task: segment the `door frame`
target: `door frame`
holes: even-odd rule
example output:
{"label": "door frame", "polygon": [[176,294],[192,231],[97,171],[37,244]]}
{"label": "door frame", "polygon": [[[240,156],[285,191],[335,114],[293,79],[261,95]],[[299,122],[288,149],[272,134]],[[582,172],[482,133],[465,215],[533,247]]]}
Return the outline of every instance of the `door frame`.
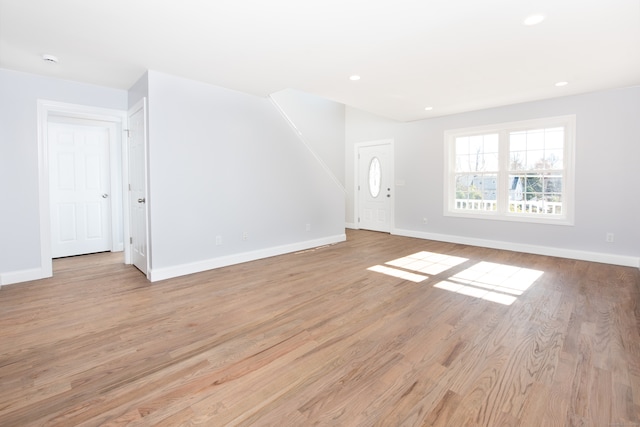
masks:
{"label": "door frame", "polygon": [[[115,126],[114,140],[110,147],[110,171],[112,184],[112,194],[117,186],[113,186],[114,181],[119,174],[122,178],[122,188],[118,189],[118,194],[122,202],[122,211],[118,215],[122,219],[123,243],[129,227],[128,219],[124,212],[128,212],[128,201],[125,195],[124,186],[127,181],[128,170],[126,166],[126,139],[122,136],[127,124],[127,115],[126,111],[117,110],[39,99],[37,102],[38,132],[37,138],[38,142],[39,200],[40,236],[40,250],[42,277],[49,277],[53,275],[51,252],[50,195],[48,126],[50,117],[55,116],[76,119],[99,121]],[[118,228],[113,218],[118,218],[116,203],[112,203],[112,237]],[[123,244],[125,263],[130,257],[128,245]],[[119,160],[116,145],[119,145],[122,154]],[[112,238],[112,251],[117,243]]]}
{"label": "door frame", "polygon": [[395,202],[394,200],[396,196],[395,187],[395,172],[394,168],[395,162],[394,158],[395,154],[394,139],[383,139],[356,143],[354,145],[354,217],[355,229],[360,229],[360,192],[359,188],[360,167],[359,150],[364,147],[369,147],[383,145],[388,145],[390,148],[389,171],[390,175],[390,180],[393,190],[391,200],[389,204],[389,212],[390,234],[393,234],[395,227]]}

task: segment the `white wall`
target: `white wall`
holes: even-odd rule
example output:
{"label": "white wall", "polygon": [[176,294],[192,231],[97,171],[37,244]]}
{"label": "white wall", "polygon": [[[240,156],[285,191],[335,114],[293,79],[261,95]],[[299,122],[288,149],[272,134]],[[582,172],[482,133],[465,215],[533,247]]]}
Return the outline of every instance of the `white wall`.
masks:
{"label": "white wall", "polygon": [[[270,100],[149,70],[149,186],[151,278],[155,280],[289,251],[344,240],[344,192],[326,172],[299,138]],[[216,236],[222,237],[222,245],[216,245]],[[241,239],[244,232],[248,233],[248,240]]]}
{"label": "white wall", "polygon": [[41,268],[38,186],[37,100],[39,99],[113,109],[126,110],[128,92],[7,70],[0,69],[0,277]]}
{"label": "white wall", "polygon": [[345,159],[344,155],[345,143],[345,105],[310,94],[290,89],[285,89],[270,96],[300,133],[300,137],[316,155],[344,189],[345,183]]}
{"label": "white wall", "polygon": [[144,98],[148,98],[148,72],[145,72],[133,85],[128,91],[128,109],[130,109],[140,101]]}
{"label": "white wall", "polygon": [[[395,211],[395,233],[414,236],[603,261],[637,266],[640,255],[640,199],[635,193],[640,152],[640,87],[635,87],[521,104],[401,124],[347,107],[346,138],[346,176],[348,196],[347,223],[353,223],[354,166],[353,145],[359,142],[389,138],[395,140],[395,162],[396,180],[404,180],[405,186],[396,186]],[[575,226],[563,226],[447,217],[443,216],[444,130],[569,114],[577,114]],[[615,243],[605,243],[606,232],[615,233]],[[428,218],[428,224],[423,224],[423,217]]]}

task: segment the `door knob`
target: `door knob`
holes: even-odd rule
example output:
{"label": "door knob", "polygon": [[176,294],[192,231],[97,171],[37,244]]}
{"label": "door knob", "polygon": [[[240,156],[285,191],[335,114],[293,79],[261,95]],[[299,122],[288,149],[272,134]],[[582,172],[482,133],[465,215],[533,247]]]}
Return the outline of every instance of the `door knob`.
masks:
{"label": "door knob", "polygon": [[145,203],[146,199],[145,201],[145,198],[140,198],[136,201],[139,203]]}
{"label": "door knob", "polygon": [[103,195],[102,193],[102,198],[106,199],[107,198],[110,196],[106,193],[104,193]]}

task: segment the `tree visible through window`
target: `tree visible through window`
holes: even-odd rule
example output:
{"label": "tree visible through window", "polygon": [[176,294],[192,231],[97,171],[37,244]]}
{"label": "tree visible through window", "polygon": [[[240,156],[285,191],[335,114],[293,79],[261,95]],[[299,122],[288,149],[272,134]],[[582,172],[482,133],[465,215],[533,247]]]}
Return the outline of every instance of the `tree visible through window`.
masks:
{"label": "tree visible through window", "polygon": [[498,134],[486,134],[484,135],[462,136],[455,139],[456,180],[456,199],[461,209],[482,210],[495,210],[496,205],[497,183],[499,167],[499,141]]}
{"label": "tree visible through window", "polygon": [[454,130],[445,132],[447,176],[445,194],[445,215],[464,216],[483,215],[490,218],[533,221],[570,223],[572,219],[573,138],[575,123],[575,116],[561,117],[491,126],[473,129]]}

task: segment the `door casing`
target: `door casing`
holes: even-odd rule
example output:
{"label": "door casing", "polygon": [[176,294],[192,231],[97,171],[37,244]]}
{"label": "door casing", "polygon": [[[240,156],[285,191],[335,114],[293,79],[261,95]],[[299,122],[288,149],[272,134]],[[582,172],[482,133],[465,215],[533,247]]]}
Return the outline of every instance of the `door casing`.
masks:
{"label": "door casing", "polygon": [[[114,161],[111,162],[111,174],[112,180],[122,176],[121,183],[117,197],[122,200],[122,212],[116,212],[115,218],[122,217],[122,224],[123,236],[128,236],[129,223],[127,217],[123,213],[128,211],[128,201],[123,187],[127,180],[128,172],[126,164],[126,139],[122,135],[127,123],[127,115],[126,111],[117,110],[45,100],[38,100],[37,104],[38,120],[38,135],[39,207],[40,231],[40,274],[41,278],[53,276],[51,252],[51,235],[49,185],[48,125],[51,117],[56,116],[77,119],[100,121],[116,125],[116,130],[113,143],[111,148]],[[130,256],[128,245],[124,244],[124,262],[129,264]],[[112,221],[112,226],[116,226],[116,221]],[[120,150],[115,149],[118,144]],[[115,186],[112,190],[113,194]]]}

